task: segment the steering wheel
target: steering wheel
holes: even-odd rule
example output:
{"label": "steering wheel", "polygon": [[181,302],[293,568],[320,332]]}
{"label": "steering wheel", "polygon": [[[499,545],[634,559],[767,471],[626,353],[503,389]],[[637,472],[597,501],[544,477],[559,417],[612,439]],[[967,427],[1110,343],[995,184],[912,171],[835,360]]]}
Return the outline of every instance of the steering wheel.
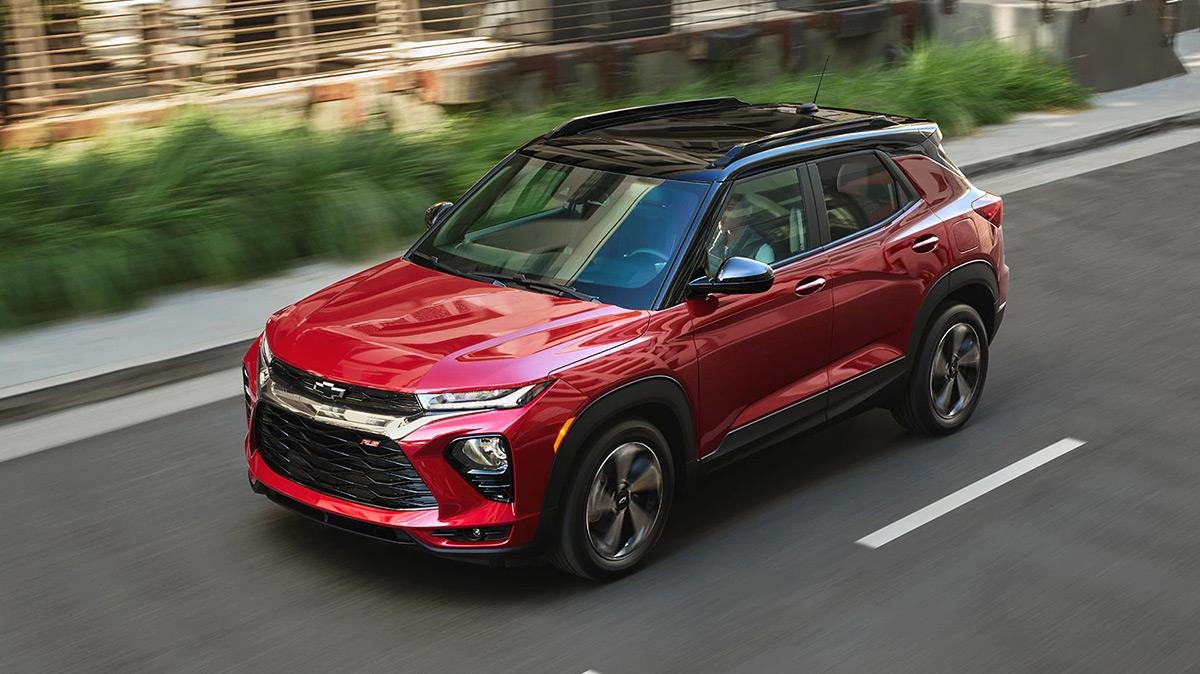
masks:
{"label": "steering wheel", "polygon": [[657,258],[659,261],[664,263],[669,262],[669,257],[657,250],[643,247],[635,250],[627,254],[625,257],[630,258],[642,254],[646,254]]}

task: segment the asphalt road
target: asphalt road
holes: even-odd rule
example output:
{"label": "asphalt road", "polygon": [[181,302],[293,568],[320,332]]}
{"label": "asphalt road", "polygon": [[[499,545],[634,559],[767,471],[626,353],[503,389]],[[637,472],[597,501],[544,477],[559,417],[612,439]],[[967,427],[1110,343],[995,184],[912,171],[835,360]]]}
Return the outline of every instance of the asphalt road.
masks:
{"label": "asphalt road", "polygon": [[[936,440],[905,436],[883,412],[868,413],[740,463],[714,477],[680,507],[651,566],[616,584],[592,585],[543,568],[496,570],[429,558],[322,528],[276,507],[247,489],[241,460],[241,402],[232,400],[0,464],[0,672],[92,670],[491,672],[735,672],[1194,671],[1200,667],[1200,355],[1200,255],[1200,143],[1006,196],[1008,256],[1013,270],[1009,313],[994,349],[985,399],[970,427],[954,437]],[[854,544],[857,539],[1066,436],[1088,444],[876,550]]]}

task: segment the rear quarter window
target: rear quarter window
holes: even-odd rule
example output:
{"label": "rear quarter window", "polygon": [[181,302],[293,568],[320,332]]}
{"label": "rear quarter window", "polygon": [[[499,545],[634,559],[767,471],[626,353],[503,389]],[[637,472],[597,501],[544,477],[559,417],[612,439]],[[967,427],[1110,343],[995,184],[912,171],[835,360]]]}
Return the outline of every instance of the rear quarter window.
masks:
{"label": "rear quarter window", "polygon": [[971,188],[964,178],[954,171],[923,155],[912,154],[908,155],[893,156],[893,161],[909,180],[922,198],[931,205],[938,206],[957,198],[966,193]]}

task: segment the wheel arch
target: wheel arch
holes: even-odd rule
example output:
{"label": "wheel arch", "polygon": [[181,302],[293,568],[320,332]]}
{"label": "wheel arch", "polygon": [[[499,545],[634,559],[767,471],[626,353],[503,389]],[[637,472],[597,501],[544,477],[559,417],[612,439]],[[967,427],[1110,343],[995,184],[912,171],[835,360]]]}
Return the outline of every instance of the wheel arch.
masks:
{"label": "wheel arch", "polygon": [[539,540],[544,540],[553,535],[559,515],[559,509],[569,483],[582,457],[588,441],[614,419],[626,417],[640,417],[655,425],[666,438],[675,467],[676,493],[695,482],[697,471],[695,426],[688,398],[682,385],[674,378],[664,375],[654,375],[623,384],[608,391],[589,403],[573,422],[555,456],[544,494],[539,526]]}
{"label": "wheel arch", "polygon": [[911,327],[906,352],[914,362],[926,329],[938,308],[948,300],[955,299],[971,306],[979,313],[987,331],[989,340],[994,336],[996,328],[997,298],[999,294],[999,286],[995,272],[990,263],[983,260],[975,260],[953,268],[937,280],[927,293]]}

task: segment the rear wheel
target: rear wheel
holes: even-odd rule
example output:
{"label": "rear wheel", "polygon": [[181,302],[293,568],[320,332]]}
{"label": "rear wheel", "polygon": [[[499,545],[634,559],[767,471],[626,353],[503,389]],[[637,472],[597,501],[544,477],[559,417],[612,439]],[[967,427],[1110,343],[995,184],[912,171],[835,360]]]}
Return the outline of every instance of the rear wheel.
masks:
{"label": "rear wheel", "polygon": [[589,443],[566,497],[560,527],[558,545],[552,560],[557,566],[576,575],[597,580],[614,578],[630,571],[646,557],[661,535],[670,509],[674,484],[674,468],[665,438],[654,426],[640,419],[631,419],[616,424]]}
{"label": "rear wheel", "polygon": [[956,431],[965,425],[978,406],[986,378],[988,362],[988,344],[986,330],[977,312],[971,306],[956,303],[945,306],[932,323],[924,336],[906,387],[892,408],[893,417],[909,431],[935,435],[945,435]]}

